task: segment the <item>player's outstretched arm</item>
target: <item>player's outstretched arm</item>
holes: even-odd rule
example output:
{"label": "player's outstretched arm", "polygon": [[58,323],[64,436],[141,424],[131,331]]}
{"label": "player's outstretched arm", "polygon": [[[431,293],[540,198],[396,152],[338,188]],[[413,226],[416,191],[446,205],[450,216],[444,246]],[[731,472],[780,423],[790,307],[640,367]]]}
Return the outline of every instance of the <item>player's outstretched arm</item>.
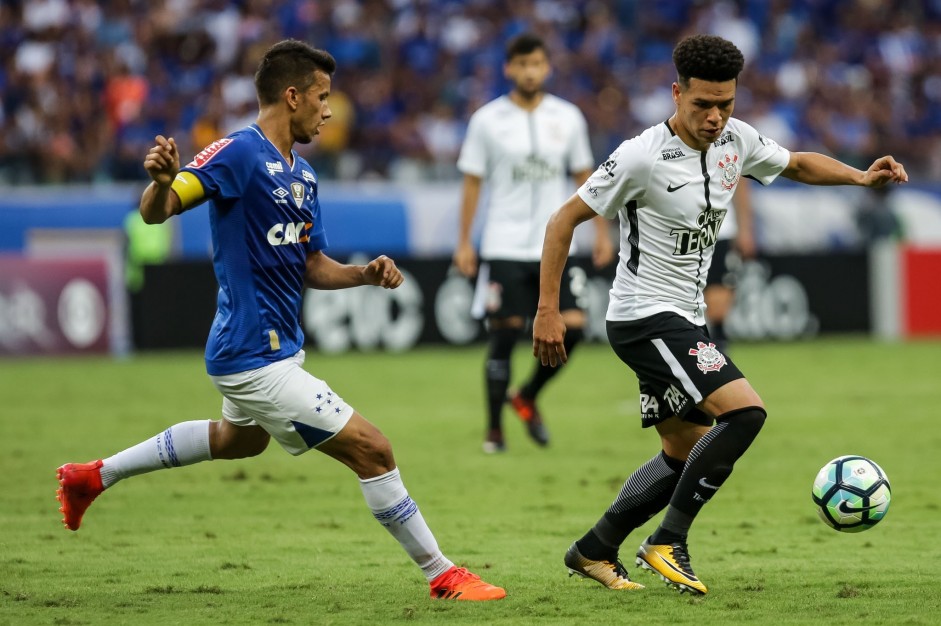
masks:
{"label": "player's outstretched arm", "polygon": [[140,213],[145,223],[152,224],[163,223],[170,217],[181,212],[182,206],[179,198],[176,193],[172,191],[171,186],[180,168],[179,154],[174,139],[158,135],[155,139],[155,144],[148,152],[144,161],[144,167],[153,180],[149,186],[143,191],[139,208]]}
{"label": "player's outstretched arm", "polygon": [[533,353],[543,365],[557,366],[567,362],[567,356],[563,343],[565,327],[559,308],[560,282],[576,226],[598,215],[576,193],[558,209],[550,218],[546,228],[540,267],[540,295],[533,327]]}
{"label": "player's outstretched arm", "polygon": [[358,286],[369,285],[379,286],[388,289],[395,289],[403,283],[404,277],[391,258],[382,255],[364,265],[355,265],[341,264],[327,256],[320,251],[309,253],[306,261],[305,286],[312,288],[325,290],[340,289]]}
{"label": "player's outstretched arm", "polygon": [[854,185],[870,187],[881,187],[890,183],[908,183],[908,176],[902,164],[897,162],[892,156],[884,156],[876,160],[865,172],[822,154],[811,152],[792,152],[787,168],[781,174],[787,178],[803,183],[817,185]]}

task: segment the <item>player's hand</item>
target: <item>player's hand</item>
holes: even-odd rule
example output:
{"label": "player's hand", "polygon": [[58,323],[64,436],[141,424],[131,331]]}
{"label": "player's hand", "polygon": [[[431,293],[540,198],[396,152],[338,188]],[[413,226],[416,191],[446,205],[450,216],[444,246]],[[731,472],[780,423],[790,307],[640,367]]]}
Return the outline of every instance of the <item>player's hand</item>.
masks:
{"label": "player's hand", "polygon": [[166,187],[172,183],[180,169],[179,155],[175,141],[172,137],[168,139],[159,134],[155,139],[155,144],[148,152],[144,161],[144,167],[153,180],[159,185]]}
{"label": "player's hand", "polygon": [[379,286],[388,289],[394,289],[401,285],[404,281],[404,277],[391,258],[381,255],[362,268],[362,272],[365,284]]}
{"label": "player's hand", "polygon": [[478,261],[476,252],[473,247],[469,242],[458,243],[453,256],[453,263],[460,273],[466,277],[471,278],[477,274],[478,266]]}
{"label": "player's hand", "polygon": [[567,362],[567,355],[563,342],[566,328],[560,312],[556,309],[551,311],[539,309],[534,319],[533,326],[533,354],[542,364],[557,367]]}
{"label": "player's hand", "polygon": [[891,182],[899,184],[908,182],[908,176],[902,164],[897,162],[892,156],[887,155],[880,158],[875,161],[864,174],[863,185],[869,187],[881,187]]}

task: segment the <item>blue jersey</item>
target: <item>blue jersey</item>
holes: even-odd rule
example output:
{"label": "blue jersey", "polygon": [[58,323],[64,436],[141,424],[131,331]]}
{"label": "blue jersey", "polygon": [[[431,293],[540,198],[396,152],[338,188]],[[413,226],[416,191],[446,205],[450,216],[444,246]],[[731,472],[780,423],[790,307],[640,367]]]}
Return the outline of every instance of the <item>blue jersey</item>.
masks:
{"label": "blue jersey", "polygon": [[293,168],[254,124],[213,143],[197,155],[181,172],[189,172],[199,180],[208,199],[213,249],[213,264],[219,287],[216,312],[206,347],[206,365],[209,375],[224,375],[258,368],[294,355],[302,346],[304,338],[300,318],[307,254],[327,246],[317,193],[317,178],[311,166],[293,152]]}

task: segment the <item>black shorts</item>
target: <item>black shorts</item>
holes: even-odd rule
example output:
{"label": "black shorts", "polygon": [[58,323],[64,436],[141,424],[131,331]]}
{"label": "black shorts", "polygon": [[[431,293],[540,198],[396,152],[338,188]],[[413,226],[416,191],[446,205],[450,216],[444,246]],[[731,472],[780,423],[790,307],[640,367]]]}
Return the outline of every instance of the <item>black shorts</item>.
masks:
{"label": "black shorts", "polygon": [[[529,318],[535,317],[539,296],[540,263],[535,261],[488,260],[481,267],[480,279],[486,278],[486,283],[479,279],[477,289],[486,289],[483,314],[490,318],[500,319],[517,316]],[[586,308],[579,300],[587,296],[587,275],[584,269],[578,266],[568,259],[564,269],[560,285],[560,311]]]}
{"label": "black shorts", "polygon": [[641,420],[642,427],[649,427],[675,415],[686,421],[709,426],[714,420],[696,407],[703,399],[727,383],[745,377],[728,357],[715,348],[704,326],[696,326],[676,313],[660,313],[641,320],[622,322],[608,321],[606,325],[609,342],[619,358],[634,371],[639,381]]}
{"label": "black shorts", "polygon": [[710,268],[707,275],[707,285],[721,285],[735,289],[738,269],[741,264],[741,256],[732,244],[732,239],[716,240]]}

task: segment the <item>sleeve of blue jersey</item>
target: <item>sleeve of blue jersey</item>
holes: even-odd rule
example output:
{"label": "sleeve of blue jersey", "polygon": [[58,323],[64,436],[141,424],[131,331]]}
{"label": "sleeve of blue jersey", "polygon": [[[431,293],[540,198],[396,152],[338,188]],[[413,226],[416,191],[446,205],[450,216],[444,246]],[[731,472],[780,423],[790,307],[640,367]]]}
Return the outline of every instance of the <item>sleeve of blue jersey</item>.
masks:
{"label": "sleeve of blue jersey", "polygon": [[252,143],[250,134],[238,134],[232,137],[232,141],[220,149],[205,163],[197,167],[189,165],[180,169],[190,172],[198,178],[206,193],[206,198],[237,198],[242,195],[245,183],[250,177],[253,168],[257,160],[258,150]]}

